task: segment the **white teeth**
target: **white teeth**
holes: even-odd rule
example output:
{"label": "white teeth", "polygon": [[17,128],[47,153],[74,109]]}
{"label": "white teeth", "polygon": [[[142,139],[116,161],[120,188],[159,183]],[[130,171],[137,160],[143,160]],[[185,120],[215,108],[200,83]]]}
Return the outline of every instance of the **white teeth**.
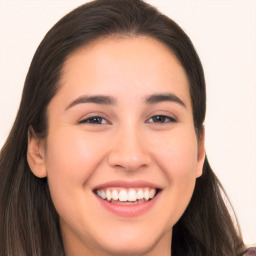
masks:
{"label": "white teeth", "polygon": [[122,189],[119,194],[119,201],[122,201],[123,202],[128,200],[128,195],[126,191],[127,190]]}
{"label": "white teeth", "polygon": [[104,199],[106,199],[106,195],[104,191],[101,191],[101,197]]}
{"label": "white teeth", "polygon": [[105,190],[101,189],[96,191],[96,194],[103,199],[107,199],[109,201],[113,200],[116,201],[118,200],[122,202],[128,202],[126,201],[133,202],[137,202],[135,201],[144,199],[147,201],[150,199],[154,198],[154,197],[156,194],[156,189],[152,188],[151,189],[147,188],[135,189],[113,189],[109,188]]}
{"label": "white teeth", "polygon": [[111,191],[109,190],[107,190],[106,193],[106,197],[108,201],[110,201],[112,197]]}
{"label": "white teeth", "polygon": [[137,194],[135,190],[131,189],[130,191],[129,189],[128,196],[128,201],[136,201],[137,199]]}
{"label": "white teeth", "polygon": [[155,196],[156,192],[156,189],[150,189],[149,194],[149,198],[151,199]]}
{"label": "white teeth", "polygon": [[142,189],[139,189],[137,193],[137,199],[143,199],[144,198],[144,194]]}
{"label": "white teeth", "polygon": [[112,193],[112,199],[114,200],[118,200],[119,198],[119,196],[117,190],[113,190]]}
{"label": "white teeth", "polygon": [[149,198],[149,190],[145,190],[144,192],[144,196],[145,200],[147,200],[148,202]]}

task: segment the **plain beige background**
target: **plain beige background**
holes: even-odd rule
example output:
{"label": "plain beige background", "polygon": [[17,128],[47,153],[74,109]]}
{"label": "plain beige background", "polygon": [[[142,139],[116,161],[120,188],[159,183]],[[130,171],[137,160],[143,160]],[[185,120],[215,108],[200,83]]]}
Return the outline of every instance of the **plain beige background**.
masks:
{"label": "plain beige background", "polygon": [[[242,0],[213,1],[209,0],[198,1],[194,0],[147,0],[177,22],[188,34],[195,45],[204,67],[206,79],[208,100],[207,105],[207,116],[205,124],[206,130],[206,149],[210,163],[227,191],[238,217],[246,243],[251,245],[256,243],[256,1]],[[0,147],[3,145],[12,125],[18,108],[25,77],[34,52],[45,34],[55,22],[70,10],[87,1],[77,0],[0,0]]]}

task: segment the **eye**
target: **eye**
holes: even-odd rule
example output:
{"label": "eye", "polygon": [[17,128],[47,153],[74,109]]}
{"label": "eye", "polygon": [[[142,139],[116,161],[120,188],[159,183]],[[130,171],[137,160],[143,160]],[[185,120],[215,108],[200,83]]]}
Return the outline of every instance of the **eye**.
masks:
{"label": "eye", "polygon": [[93,116],[88,118],[87,118],[80,121],[79,124],[83,124],[86,123],[95,125],[108,124],[110,123],[104,118],[100,116]]}
{"label": "eye", "polygon": [[159,124],[163,123],[176,122],[176,119],[175,118],[163,115],[157,115],[153,116],[149,119],[146,121],[150,123],[155,123]]}

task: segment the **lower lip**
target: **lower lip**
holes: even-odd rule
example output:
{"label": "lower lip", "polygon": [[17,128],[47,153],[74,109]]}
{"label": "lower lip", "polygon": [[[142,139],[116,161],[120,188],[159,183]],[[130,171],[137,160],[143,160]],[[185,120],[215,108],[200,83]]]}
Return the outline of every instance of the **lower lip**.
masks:
{"label": "lower lip", "polygon": [[137,217],[146,213],[151,210],[156,203],[159,197],[160,191],[154,198],[148,201],[142,202],[144,203],[132,204],[119,204],[111,203],[108,201],[102,199],[96,195],[95,196],[100,204],[102,206],[107,210],[116,215],[121,217],[130,218]]}

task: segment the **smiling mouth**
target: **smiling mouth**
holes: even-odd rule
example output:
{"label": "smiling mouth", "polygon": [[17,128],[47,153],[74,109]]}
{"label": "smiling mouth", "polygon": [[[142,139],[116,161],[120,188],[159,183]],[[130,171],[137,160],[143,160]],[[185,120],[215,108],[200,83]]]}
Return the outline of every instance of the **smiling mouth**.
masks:
{"label": "smiling mouth", "polygon": [[117,187],[119,188],[110,188],[98,189],[93,192],[100,198],[105,201],[110,202],[108,203],[127,205],[132,205],[137,204],[144,203],[151,200],[158,194],[159,190],[160,189],[152,188],[123,188]]}

